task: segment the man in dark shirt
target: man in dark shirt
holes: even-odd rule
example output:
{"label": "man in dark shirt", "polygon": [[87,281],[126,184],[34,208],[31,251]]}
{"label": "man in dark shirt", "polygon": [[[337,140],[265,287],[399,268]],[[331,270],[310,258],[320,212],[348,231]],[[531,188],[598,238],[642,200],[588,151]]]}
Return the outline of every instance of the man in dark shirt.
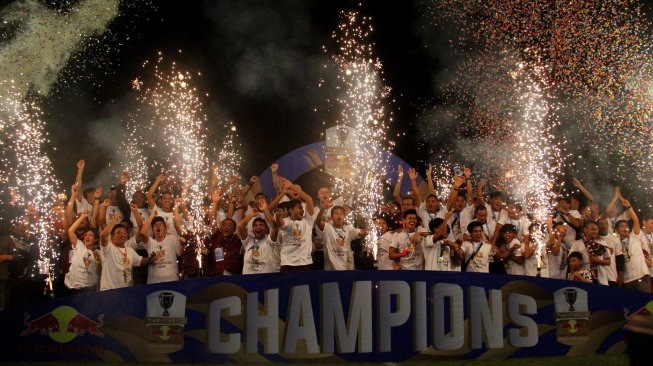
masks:
{"label": "man in dark shirt", "polygon": [[242,268],[241,254],[242,241],[235,235],[236,227],[236,223],[230,218],[225,218],[220,225],[220,230],[211,236],[207,242],[206,246],[208,251],[208,265],[206,269],[206,275],[213,276],[242,274]]}

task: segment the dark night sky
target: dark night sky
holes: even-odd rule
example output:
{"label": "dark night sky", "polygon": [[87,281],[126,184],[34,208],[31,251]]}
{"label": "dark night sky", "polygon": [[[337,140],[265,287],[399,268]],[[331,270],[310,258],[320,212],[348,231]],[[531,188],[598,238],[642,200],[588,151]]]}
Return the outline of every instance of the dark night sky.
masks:
{"label": "dark night sky", "polygon": [[[100,47],[90,48],[81,58],[94,61],[72,61],[67,70],[74,82],[60,83],[43,105],[52,143],[58,150],[52,155],[56,173],[66,186],[74,180],[75,161],[82,158],[87,161],[88,182],[93,181],[92,176],[106,169],[111,158],[110,148],[118,138],[119,127],[128,110],[136,106],[129,82],[137,76],[143,77],[141,65],[145,59],[154,59],[161,50],[168,60],[176,60],[178,68],[202,72],[203,78],[195,80],[199,90],[211,93],[204,101],[211,131],[218,134],[223,123],[232,120],[238,125],[244,160],[241,173],[245,176],[259,173],[273,161],[293,149],[319,140],[323,121],[334,121],[335,111],[326,111],[327,100],[334,96],[330,77],[321,66],[331,61],[321,47],[334,48],[331,34],[338,24],[340,11],[354,9],[373,18],[375,52],[382,62],[386,85],[392,87],[394,121],[390,128],[390,134],[405,133],[397,142],[396,153],[410,163],[418,164],[423,151],[414,149],[419,138],[414,123],[423,105],[433,101],[435,73],[439,68],[438,59],[425,49],[420,36],[420,8],[416,3],[370,1],[361,6],[352,1],[160,1],[154,11],[145,5],[124,9],[123,14],[110,27],[111,40]],[[326,86],[318,87],[320,77],[328,81]]]}

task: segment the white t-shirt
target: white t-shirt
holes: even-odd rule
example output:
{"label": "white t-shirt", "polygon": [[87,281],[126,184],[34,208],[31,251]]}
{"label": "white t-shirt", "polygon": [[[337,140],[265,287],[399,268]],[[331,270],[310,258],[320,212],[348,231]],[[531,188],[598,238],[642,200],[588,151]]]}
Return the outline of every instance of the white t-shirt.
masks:
{"label": "white t-shirt", "polygon": [[569,252],[570,245],[563,241],[561,244],[559,253],[555,256],[552,251],[547,252],[548,263],[549,267],[549,277],[557,279],[566,279],[567,271],[567,259]]}
{"label": "white t-shirt", "polygon": [[276,243],[272,241],[269,235],[267,235],[260,239],[256,239],[253,234],[247,237],[243,242],[243,246],[245,250],[243,270],[242,274],[271,273],[274,271],[273,252],[275,251]]}
{"label": "white t-shirt", "polygon": [[88,211],[91,215],[93,211],[93,204],[88,202],[84,196],[81,201],[76,200],[75,198],[75,203],[76,213],[79,214],[84,213],[82,212]]}
{"label": "white t-shirt", "polygon": [[[525,275],[525,269],[523,264],[518,264],[508,257],[504,261],[504,266],[507,274],[516,275]],[[512,252],[514,256],[523,256],[524,248],[523,244],[515,237],[510,243],[505,246],[505,249],[508,250],[516,244],[518,248]]]}
{"label": "white t-shirt", "polygon": [[569,256],[569,249],[571,245],[564,242],[564,239],[560,245],[560,252],[558,252],[558,255],[554,255],[553,251],[547,252],[548,257],[549,261],[549,278],[555,278],[563,280],[567,280],[567,256]]}
{"label": "white t-shirt", "polygon": [[[558,215],[556,215],[554,222],[565,222],[567,227],[567,231],[565,236],[564,241],[568,243],[573,243],[576,239],[576,231],[574,227],[568,224]],[[570,210],[569,215],[574,218],[581,219],[582,217],[580,213],[576,210]]]}
{"label": "white t-shirt", "polygon": [[326,221],[323,232],[325,249],[325,270],[354,270],[353,255],[351,245],[351,241],[360,238],[360,230],[350,225],[344,225],[343,228],[337,228],[330,223]]}
{"label": "white t-shirt", "polygon": [[[475,209],[474,205],[468,205],[464,207],[460,214],[460,225],[461,233],[460,238],[456,237],[456,240],[463,240],[463,234],[468,232],[467,227],[470,222],[474,219],[474,213]],[[455,215],[454,213],[451,220],[453,222]],[[454,224],[453,229],[455,233],[455,226]]]}
{"label": "white t-shirt", "polygon": [[496,211],[492,210],[492,205],[491,207],[489,203],[485,203],[485,208],[487,211],[487,220],[491,225],[495,227],[499,224],[503,225],[507,224],[510,219],[510,216],[505,208],[502,208],[501,211]]}
{"label": "white t-shirt", "polygon": [[147,283],[149,284],[179,280],[179,274],[177,262],[177,257],[181,255],[181,246],[178,238],[172,235],[166,235],[166,237],[160,242],[150,236],[147,246],[147,252],[157,254],[153,261],[148,267],[148,274]]}
{"label": "white t-shirt", "polygon": [[[617,275],[618,275],[616,267],[616,256],[622,255],[620,242],[618,236],[614,234],[609,234],[605,236],[601,236],[602,240],[606,247],[610,250],[611,256],[610,255],[611,263],[609,266],[601,266],[599,270],[603,269],[605,277],[607,278],[607,281],[617,282]],[[599,273],[600,277],[602,275],[600,271]]]}
{"label": "white t-shirt", "polygon": [[494,211],[489,203],[486,203],[485,205],[487,212],[487,221],[489,225],[490,230],[489,235],[489,239],[491,240],[497,225],[498,224],[505,225],[509,220],[509,215],[507,210],[502,208],[500,211],[496,212]]}
{"label": "white t-shirt", "polygon": [[460,212],[453,212],[447,224],[449,228],[451,240],[455,241],[459,241],[461,244],[463,240],[463,234],[467,231],[466,226],[471,219],[466,218],[471,214],[473,215],[473,206],[467,206]]}
{"label": "white t-shirt", "polygon": [[417,210],[417,214],[421,221],[421,225],[423,229],[429,230],[429,222],[436,218],[440,218],[444,219],[445,215],[446,215],[447,211],[446,207],[441,207],[437,212],[433,213],[429,213],[426,209],[426,204],[423,202]]}
{"label": "white t-shirt", "polygon": [[281,266],[295,266],[308,265],[312,264],[312,260],[311,253],[313,244],[312,241],[312,229],[314,222],[314,218],[305,211],[302,220],[293,220],[289,217],[284,219],[284,224],[279,230],[283,240],[281,248]]}
{"label": "white t-shirt", "polygon": [[393,270],[393,260],[389,259],[389,249],[393,241],[394,233],[390,232],[386,232],[379,238],[377,246],[377,256],[378,270]]}
{"label": "white t-shirt", "polygon": [[140,266],[142,258],[131,248],[127,246],[124,248],[118,248],[110,242],[105,246],[101,246],[102,262],[102,269],[100,281],[100,290],[104,290],[127,287],[132,285],[132,267]]}
{"label": "white t-shirt", "polygon": [[78,240],[76,246],[69,253],[70,268],[64,279],[64,284],[70,289],[79,289],[89,287],[96,287],[99,279],[99,275],[96,264],[96,260],[92,250],[87,249],[82,240]]}
{"label": "white t-shirt", "polygon": [[125,242],[125,246],[129,247],[137,251],[142,249],[146,251],[147,247],[144,243],[136,241],[137,236],[132,236]]}
{"label": "white t-shirt", "polygon": [[[133,228],[130,236],[134,237],[135,236],[136,236],[139,230],[138,224],[133,212],[130,215],[130,221],[132,222]],[[138,208],[138,213],[141,218],[142,218],[142,222],[145,222],[149,216],[150,215],[149,210],[150,209],[144,208]]]}
{"label": "white t-shirt", "polygon": [[[332,206],[325,210],[323,214],[323,221],[331,223],[331,212],[334,206],[339,206],[344,207],[344,200],[341,196],[331,201]],[[322,230],[320,230],[316,222],[314,225],[315,235],[315,239],[317,243],[314,243],[314,247],[313,249],[322,251],[324,248],[324,236]],[[319,208],[314,209],[319,213]]]}
{"label": "white t-shirt", "polygon": [[459,266],[454,265],[454,252],[451,247],[445,244],[445,240],[441,239],[433,243],[433,235],[430,235],[422,240],[423,247],[424,265],[424,270],[447,271],[454,271],[461,272],[460,264]]}
{"label": "white t-shirt", "polygon": [[[469,241],[464,241],[461,246],[464,252],[463,262],[469,262],[466,268],[466,272],[478,272],[489,273],[489,268],[490,258],[494,255],[494,251],[491,245],[487,243],[473,243]],[[480,249],[477,252],[478,245],[481,245]]]}
{"label": "white t-shirt", "polygon": [[[646,234],[643,229],[640,232],[640,236],[644,250],[646,250],[649,254],[653,254],[653,233],[649,234]],[[649,269],[649,273],[652,277],[653,275],[653,267]]]}
{"label": "white t-shirt", "polygon": [[642,245],[643,245],[641,238],[637,235],[632,233],[624,240],[620,240],[621,248],[624,259],[624,275],[623,282],[626,283],[637,280],[649,274],[649,269],[645,261]]}
{"label": "white t-shirt", "polygon": [[277,241],[272,243],[272,250],[271,250],[269,258],[271,262],[272,268],[272,272],[280,272],[281,262],[281,257],[280,257],[282,242],[282,237],[280,233],[278,233],[277,237]]}
{"label": "white t-shirt", "polygon": [[[538,268],[538,258],[537,247],[534,252],[529,258],[524,258],[524,274],[528,276],[537,276]],[[546,246],[542,246],[539,257],[541,262],[540,273],[540,277],[544,278],[548,278],[550,277],[548,256]],[[530,245],[536,245],[534,243]]]}
{"label": "white t-shirt", "polygon": [[[399,263],[402,270],[419,270],[423,269],[423,262],[422,247],[421,243],[423,239],[419,233],[426,231],[422,228],[418,226],[417,230],[411,233],[404,231],[396,233],[390,246],[395,248],[400,252],[407,248],[408,254],[405,256],[400,258]],[[410,239],[416,235],[420,237],[416,244],[412,244]]]}
{"label": "white t-shirt", "polygon": [[105,222],[107,226],[111,223],[112,219],[116,213],[117,214],[120,215],[121,219],[124,218],[123,215],[118,206],[116,206],[110,205],[112,206],[107,206],[106,211]]}

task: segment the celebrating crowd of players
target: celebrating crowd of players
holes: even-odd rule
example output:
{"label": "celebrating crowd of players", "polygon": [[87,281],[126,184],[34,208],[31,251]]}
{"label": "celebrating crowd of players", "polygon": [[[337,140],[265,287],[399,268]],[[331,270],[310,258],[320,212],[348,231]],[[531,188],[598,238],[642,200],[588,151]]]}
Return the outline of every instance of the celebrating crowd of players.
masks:
{"label": "celebrating crowd of players", "polygon": [[[197,236],[184,186],[165,176],[158,176],[147,191],[136,190],[129,202],[124,193],[129,175],[121,175],[119,184],[105,193],[101,186],[83,189],[84,160],[77,162],[77,176],[68,201],[55,209],[55,225],[60,256],[57,271],[62,282],[61,291],[67,294],[210,276],[316,270],[351,270],[359,268],[377,268],[381,270],[421,270],[483,272],[546,277],[624,287],[646,292],[651,292],[650,274],[652,265],[649,254],[653,246],[653,217],[645,216],[641,221],[630,203],[616,187],[611,201],[603,206],[576,178],[573,183],[583,196],[559,197],[552,204],[552,216],[539,223],[516,202],[505,201],[505,192],[496,191],[484,196],[485,181],[472,182],[471,169],[465,168],[454,176],[449,197],[439,197],[435,194],[430,166],[426,173],[426,198],[417,185],[418,172],[411,168],[407,173],[412,188],[409,195],[401,196],[400,189],[404,174],[400,166],[392,201],[384,205],[375,217],[376,243],[369,243],[368,228],[355,226],[348,222],[351,200],[345,196],[333,199],[329,187],[319,188],[316,201],[299,186],[278,175],[278,166],[273,163],[271,170],[277,193],[273,198],[261,193],[257,177],[253,177],[242,188],[234,176],[222,186],[217,185],[217,169],[212,169],[211,187],[202,204],[203,221],[209,232]],[[0,293],[7,293],[7,264],[16,261],[16,248],[27,247],[35,240],[27,229],[38,220],[38,215],[28,208],[24,218],[0,230]]]}

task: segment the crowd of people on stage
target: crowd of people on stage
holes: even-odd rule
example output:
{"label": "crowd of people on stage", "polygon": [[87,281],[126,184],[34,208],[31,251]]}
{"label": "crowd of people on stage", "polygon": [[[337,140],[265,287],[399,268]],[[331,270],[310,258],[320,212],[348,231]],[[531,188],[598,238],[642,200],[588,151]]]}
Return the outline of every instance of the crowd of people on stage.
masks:
{"label": "crowd of people on stage", "polygon": [[[518,203],[506,199],[506,192],[496,191],[484,196],[485,179],[473,183],[470,168],[462,169],[454,175],[449,197],[438,197],[434,188],[431,167],[426,172],[427,190],[424,198],[417,184],[418,172],[411,167],[407,173],[412,188],[408,195],[402,197],[400,189],[404,176],[401,166],[392,199],[375,214],[376,243],[370,243],[369,228],[349,222],[352,199],[345,195],[334,199],[329,187],[319,188],[316,201],[299,186],[278,174],[278,164],[270,166],[277,194],[270,198],[261,192],[258,177],[253,177],[242,187],[234,176],[219,186],[217,169],[212,169],[210,188],[201,204],[205,233],[199,235],[189,208],[187,186],[161,174],[147,189],[137,189],[129,199],[125,193],[129,175],[123,173],[118,184],[105,192],[103,187],[83,187],[84,160],[77,162],[77,174],[68,201],[55,206],[55,235],[59,256],[56,268],[60,294],[71,294],[208,276],[237,275],[291,271],[363,269],[457,271],[496,273],[553,278],[615,286],[650,292],[652,264],[649,254],[653,248],[653,216],[640,216],[616,186],[611,202],[598,202],[579,180],[572,180],[580,194],[557,198],[551,205],[552,215],[540,223]],[[16,277],[29,276],[29,265],[21,265],[21,249],[37,247],[28,227],[40,220],[33,208],[17,208],[11,201],[3,209],[3,216],[14,212],[18,219],[3,218],[0,230],[0,309],[6,308],[13,267]]]}

